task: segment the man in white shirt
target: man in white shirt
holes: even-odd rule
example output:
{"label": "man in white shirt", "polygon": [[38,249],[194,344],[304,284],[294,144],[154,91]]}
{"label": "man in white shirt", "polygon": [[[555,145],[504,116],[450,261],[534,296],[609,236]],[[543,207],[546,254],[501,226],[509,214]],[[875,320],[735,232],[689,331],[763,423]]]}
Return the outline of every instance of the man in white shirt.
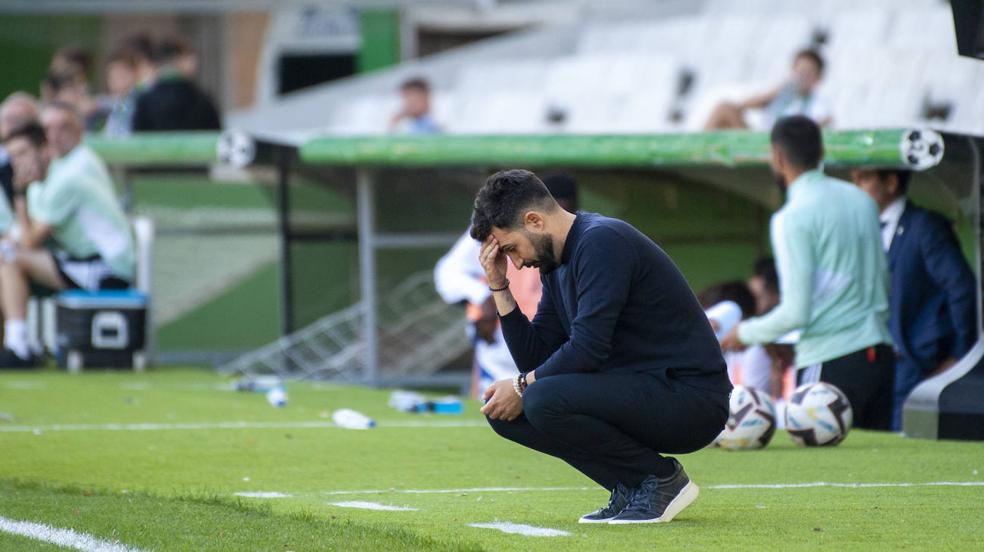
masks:
{"label": "man in white shirt", "polygon": [[762,109],[765,115],[756,127],[767,130],[780,118],[795,115],[806,116],[821,126],[828,126],[832,121],[832,114],[829,104],[818,92],[825,66],[824,60],[817,50],[805,49],[796,53],[793,60],[792,71],[790,77],[774,88],[763,93],[755,95],[737,103],[723,102],[716,107],[705,125],[705,130],[714,130],[752,127],[745,115],[749,109]]}

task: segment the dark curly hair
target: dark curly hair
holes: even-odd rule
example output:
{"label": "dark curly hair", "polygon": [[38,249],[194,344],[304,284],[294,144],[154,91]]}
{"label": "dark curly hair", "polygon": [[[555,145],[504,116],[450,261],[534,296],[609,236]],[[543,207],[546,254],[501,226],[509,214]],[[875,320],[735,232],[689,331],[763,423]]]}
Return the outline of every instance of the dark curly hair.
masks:
{"label": "dark curly hair", "polygon": [[504,229],[520,227],[522,214],[533,207],[551,213],[559,206],[542,181],[531,171],[519,169],[512,169],[497,172],[489,177],[476,196],[470,233],[471,237],[479,241],[484,241],[491,232],[492,226]]}

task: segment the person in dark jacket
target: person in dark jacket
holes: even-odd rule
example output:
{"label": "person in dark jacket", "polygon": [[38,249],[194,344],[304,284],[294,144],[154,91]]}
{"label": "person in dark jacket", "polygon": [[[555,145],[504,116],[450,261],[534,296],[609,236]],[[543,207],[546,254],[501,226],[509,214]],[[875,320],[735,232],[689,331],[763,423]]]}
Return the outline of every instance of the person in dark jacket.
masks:
{"label": "person in dark jacket", "polygon": [[[508,170],[491,175],[475,199],[471,237],[482,242],[480,259],[500,317],[504,338],[521,374],[494,383],[485,391],[483,411],[496,433],[522,445],[564,460],[611,493],[608,505],[579,519],[581,523],[666,523],[697,498],[698,491],[677,460],[663,455],[689,453],[705,447],[720,433],[727,418],[731,386],[714,332],[684,277],[667,254],[649,238],[623,221],[589,213],[562,210],[538,177],[526,170]],[[517,307],[506,277],[507,259],[517,268],[536,267],[541,271],[542,295],[532,322]]]}
{"label": "person in dark jacket", "polygon": [[152,86],[137,97],[132,122],[132,131],[205,130],[217,130],[221,128],[220,117],[212,99],[184,74],[181,68],[182,60],[187,59],[189,46],[179,39],[165,39],[156,47],[154,63],[157,69],[156,79]]}
{"label": "person in dark jacket", "polygon": [[890,169],[867,169],[853,171],[852,179],[874,199],[878,206],[882,233],[882,245],[887,253],[891,279],[889,328],[897,351],[893,408],[893,430],[901,429],[902,406],[911,391],[920,381],[951,366],[973,346],[977,335],[975,279],[961,250],[950,221],[941,215],[915,205],[906,198],[910,172]]}

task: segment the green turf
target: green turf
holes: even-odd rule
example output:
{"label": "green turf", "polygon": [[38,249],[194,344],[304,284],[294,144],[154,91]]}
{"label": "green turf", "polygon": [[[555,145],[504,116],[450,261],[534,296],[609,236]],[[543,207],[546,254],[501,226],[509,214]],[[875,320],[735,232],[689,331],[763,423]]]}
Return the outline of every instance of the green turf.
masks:
{"label": "green turf", "polygon": [[[700,499],[671,524],[659,526],[581,526],[575,519],[605,502],[606,494],[565,464],[501,440],[482,424],[477,403],[470,402],[463,417],[424,417],[398,413],[386,407],[387,392],[323,384],[290,384],[288,407],[272,409],[259,394],[229,392],[226,379],[198,370],[157,370],[147,374],[87,373],[77,378],[54,372],[0,374],[0,409],[15,419],[0,423],[0,516],[73,528],[154,550],[215,549],[365,549],[607,550],[618,542],[618,550],[755,548],[786,549],[979,549],[984,527],[980,514],[984,487],[927,486],[856,488],[740,489],[713,488],[726,484],[984,481],[984,444],[909,440],[895,435],[855,431],[836,449],[800,449],[781,431],[766,450],[736,454],[712,449],[680,457],[694,481],[703,486]],[[353,407],[379,419],[378,429],[352,432],[338,428],[98,430],[54,431],[54,424],[107,424],[229,422],[324,422],[332,409]],[[513,521],[570,532],[568,537],[532,538],[469,527],[470,522]],[[414,511],[374,511],[340,508],[332,502],[366,501],[418,509]],[[236,498],[234,492],[278,491],[292,496],[278,499]],[[406,489],[459,490],[437,494],[400,494]],[[504,492],[472,490],[490,487],[521,487],[535,490]],[[25,541],[0,535],[0,550]],[[447,420],[469,424],[464,427],[434,427]],[[420,422],[428,427],[393,427],[393,423]],[[9,431],[16,427],[37,427],[40,431]]]}

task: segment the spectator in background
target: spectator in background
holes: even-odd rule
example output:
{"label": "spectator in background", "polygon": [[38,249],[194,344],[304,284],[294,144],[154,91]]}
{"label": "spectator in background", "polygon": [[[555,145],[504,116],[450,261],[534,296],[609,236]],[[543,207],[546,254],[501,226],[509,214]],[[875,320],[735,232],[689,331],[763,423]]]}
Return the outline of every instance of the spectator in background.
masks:
{"label": "spectator in background", "polygon": [[197,130],[217,130],[221,128],[220,118],[211,98],[183,74],[179,68],[179,62],[188,54],[182,42],[176,39],[166,39],[159,44],[155,51],[154,63],[157,73],[156,80],[150,88],[137,96],[133,120],[133,131]]}
{"label": "spectator in background", "polygon": [[779,297],[778,276],[775,265],[775,260],[771,257],[763,257],[756,260],[753,267],[753,274],[747,281],[748,288],[755,298],[756,304],[756,315],[763,315],[779,304]]}
{"label": "spectator in background", "polygon": [[[0,266],[0,293],[4,323],[4,349],[0,354],[0,367],[34,367],[38,360],[28,343],[26,309],[31,282],[55,290],[79,288],[87,290],[127,288],[134,275],[133,241],[128,223],[115,197],[106,190],[113,188],[111,183],[99,182],[103,175],[80,163],[68,163],[52,166],[44,129],[35,123],[30,123],[6,135],[4,142],[14,164],[15,211],[19,234],[16,241],[4,241]],[[74,123],[75,133],[81,137],[81,118],[76,112]],[[46,247],[50,239],[56,245],[52,251]]]}
{"label": "spectator in background", "polygon": [[[474,398],[480,397],[487,387],[497,380],[514,377],[519,371],[504,341],[497,314],[479,257],[481,243],[474,240],[467,231],[445,256],[440,259],[435,267],[435,284],[438,292],[448,304],[465,303],[467,316],[472,325],[471,336],[475,346],[475,356],[471,391]],[[510,266],[507,271],[512,291],[521,311],[531,320],[535,314],[541,293],[541,284],[538,269],[519,270]],[[561,207],[570,212],[576,212],[578,208],[577,186],[575,180],[567,174],[557,173],[546,176],[541,180]]]}
{"label": "spectator in background", "polygon": [[763,109],[765,114],[762,127],[768,129],[779,118],[794,115],[802,115],[808,117],[821,126],[828,126],[832,120],[831,110],[828,104],[817,92],[824,72],[825,61],[815,49],[805,49],[796,53],[794,57],[791,77],[773,89],[746,99],[738,103],[724,102],[715,107],[705,126],[705,130],[732,129],[742,129],[751,127],[745,115],[748,109]]}
{"label": "spectator in background", "polygon": [[440,126],[436,122],[431,114],[430,87],[429,83],[421,78],[411,78],[402,83],[400,90],[402,104],[400,110],[394,114],[390,122],[389,129],[390,133],[411,134],[436,134],[441,132]]}
{"label": "spectator in background", "polygon": [[81,75],[86,79],[92,68],[92,59],[90,54],[85,49],[75,45],[70,45],[59,48],[53,56],[49,68],[50,71],[56,73],[76,73]]}
{"label": "spectator in background", "polygon": [[100,104],[99,99],[92,96],[90,92],[89,79],[92,69],[92,58],[88,51],[78,46],[65,46],[56,51],[49,66],[49,74],[42,86],[42,97],[46,103],[52,101],[66,102],[75,106],[83,116],[86,131],[95,131],[102,127],[109,110],[109,106]]}
{"label": "spectator in background", "polygon": [[198,70],[198,60],[197,53],[194,49],[189,41],[182,37],[174,36],[162,42],[162,47],[172,48],[175,52],[174,57],[174,65],[178,72],[183,75],[186,79],[193,81],[197,78]]}
{"label": "spectator in background", "polygon": [[138,93],[148,89],[156,79],[157,73],[157,69],[154,63],[155,51],[155,47],[150,35],[144,32],[140,32],[132,35],[124,39],[118,50],[127,50],[133,55],[137,79],[136,84],[136,90]]}
{"label": "spectator in background", "polygon": [[947,369],[970,350],[977,336],[975,279],[960,248],[950,222],[941,215],[914,205],[906,197],[911,172],[896,170],[867,169],[853,171],[852,178],[878,204],[881,226],[881,242],[888,255],[891,285],[889,326],[898,356],[896,362],[893,413],[893,429],[901,430],[903,403],[914,387],[925,378]]}
{"label": "spectator in background", "polygon": [[803,329],[795,350],[800,384],[820,381],[829,382],[844,392],[853,407],[855,427],[888,430],[891,426],[894,359],[888,327],[888,276],[885,255],[881,248],[877,205],[854,185],[825,176],[820,169],[823,151],[820,127],[804,115],[781,118],[771,130],[770,162],[778,183],[787,190],[786,203],[771,219],[771,239],[777,262],[781,295],[779,304],[767,314],[741,322],[721,342],[723,350],[738,350],[745,344],[772,343],[792,330]]}
{"label": "spectator in background", "polygon": [[111,105],[103,131],[107,137],[124,137],[132,134],[132,121],[135,108],[139,75],[138,69],[139,57],[137,52],[127,47],[120,47],[109,56],[106,69],[106,82],[108,94],[111,99]]}
{"label": "spectator in background", "polygon": [[[38,110],[37,103],[34,97],[24,92],[16,92],[9,95],[0,105],[0,140],[14,130],[38,119]],[[0,145],[0,186],[3,192],[3,196],[0,200],[0,236],[5,235],[11,230],[14,219],[13,210],[13,167],[9,156],[4,148]]]}
{"label": "spectator in background", "polygon": [[[787,397],[795,387],[795,378],[793,373],[787,382],[786,373],[795,366],[793,345],[798,341],[799,330],[781,336],[776,342],[767,344],[762,347],[755,345],[747,347],[744,352],[743,360],[747,377],[756,388],[767,392],[774,398]],[[756,301],[756,316],[765,315],[780,303],[779,281],[774,258],[764,257],[756,260],[753,269],[753,274],[746,282]]]}

